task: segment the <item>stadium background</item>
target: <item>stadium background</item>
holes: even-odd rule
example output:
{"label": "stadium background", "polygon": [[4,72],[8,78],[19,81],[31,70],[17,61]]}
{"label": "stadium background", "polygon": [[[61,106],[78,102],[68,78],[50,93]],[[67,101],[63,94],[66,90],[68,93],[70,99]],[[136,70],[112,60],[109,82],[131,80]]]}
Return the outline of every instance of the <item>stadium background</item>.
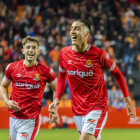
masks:
{"label": "stadium background", "polygon": [[[58,59],[60,51],[63,47],[71,45],[71,40],[69,34],[69,30],[71,25],[75,19],[85,19],[89,21],[91,25],[91,33],[88,40],[88,43],[103,49],[107,51],[110,56],[115,62],[121,71],[126,80],[131,98],[134,104],[137,108],[137,117],[135,121],[132,119],[126,116],[125,105],[122,94],[115,81],[108,71],[104,70],[104,77],[108,92],[108,97],[109,115],[107,123],[105,127],[108,128],[103,131],[103,140],[106,140],[107,138],[115,140],[114,136],[118,139],[123,140],[128,139],[126,140],[132,139],[139,140],[138,133],[139,129],[108,129],[111,128],[140,128],[140,87],[139,89],[140,81],[140,0],[0,0],[0,83],[3,78],[6,66],[12,62],[24,59],[24,57],[21,51],[22,47],[21,40],[28,35],[37,37],[40,42],[39,48],[41,52],[37,59],[43,64],[52,67],[55,71],[57,77],[58,73]],[[68,83],[63,94],[61,102],[59,106],[59,112],[62,112],[60,123],[50,125],[48,122],[47,106],[52,102],[52,91],[47,83],[42,102],[43,107],[42,112],[42,123],[41,128],[47,128],[52,130],[41,130],[38,135],[37,139],[49,139],[49,133],[50,135],[50,139],[56,139],[53,134],[55,134],[58,139],[65,140],[69,138],[74,139],[79,139],[76,130],[70,129],[61,129],[74,126],[75,128],[71,112],[71,104],[70,102],[71,98]],[[0,139],[8,139],[8,129],[8,111],[0,96]],[[9,96],[12,89],[10,85],[8,90]],[[63,133],[64,139],[60,133]],[[68,110],[70,115],[66,113]]]}

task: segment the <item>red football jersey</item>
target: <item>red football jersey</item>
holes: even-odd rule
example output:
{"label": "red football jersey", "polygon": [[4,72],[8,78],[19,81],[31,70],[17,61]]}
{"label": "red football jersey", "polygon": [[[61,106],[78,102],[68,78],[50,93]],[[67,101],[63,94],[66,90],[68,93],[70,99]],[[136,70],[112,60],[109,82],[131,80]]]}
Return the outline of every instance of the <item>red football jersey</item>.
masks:
{"label": "red football jersey", "polygon": [[99,48],[92,46],[89,45],[88,49],[86,51],[82,52],[75,52],[73,48],[73,46],[66,47],[61,50],[60,55],[59,70],[60,74],[64,75],[64,73],[67,73],[69,86],[70,87],[71,95],[72,108],[74,115],[85,115],[92,110],[107,110],[107,92],[104,80],[103,71],[103,67],[104,67],[110,71],[112,71],[115,67],[116,66],[112,59],[109,56],[107,52]]}
{"label": "red football jersey", "polygon": [[6,81],[12,81],[12,91],[10,99],[15,101],[18,102],[19,106],[21,109],[21,110],[16,112],[11,110],[9,110],[10,114],[11,117],[21,119],[31,119],[36,118],[39,114],[41,110],[42,104],[42,99],[45,87],[47,82],[50,84],[54,84],[56,81],[55,74],[53,70],[54,69],[48,68],[50,67],[45,66],[38,62],[35,63],[37,64],[31,67],[26,67],[23,60],[22,61],[18,61],[13,63],[10,63],[7,67],[5,71],[5,77],[4,77]]}

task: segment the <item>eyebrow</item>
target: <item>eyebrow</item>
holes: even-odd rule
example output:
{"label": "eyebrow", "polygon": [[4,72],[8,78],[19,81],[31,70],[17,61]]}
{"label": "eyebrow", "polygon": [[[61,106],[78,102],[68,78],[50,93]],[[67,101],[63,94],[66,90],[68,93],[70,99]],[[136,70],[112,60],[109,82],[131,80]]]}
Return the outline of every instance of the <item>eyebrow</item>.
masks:
{"label": "eyebrow", "polygon": [[35,45],[31,45],[27,44],[26,47],[29,46],[34,47],[38,47]]}
{"label": "eyebrow", "polygon": [[80,26],[71,26],[70,28],[74,27],[77,28],[77,27],[80,28]]}

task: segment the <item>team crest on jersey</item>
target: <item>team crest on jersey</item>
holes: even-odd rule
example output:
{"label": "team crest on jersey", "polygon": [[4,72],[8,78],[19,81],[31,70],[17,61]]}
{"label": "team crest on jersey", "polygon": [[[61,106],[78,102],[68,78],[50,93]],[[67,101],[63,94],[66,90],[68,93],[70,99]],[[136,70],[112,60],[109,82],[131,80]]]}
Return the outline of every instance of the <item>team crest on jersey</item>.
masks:
{"label": "team crest on jersey", "polygon": [[88,59],[86,62],[86,66],[85,64],[86,67],[90,67],[94,65],[92,64],[91,60]]}
{"label": "team crest on jersey", "polygon": [[39,74],[35,74],[35,78],[32,78],[36,81],[40,80],[40,78]]}

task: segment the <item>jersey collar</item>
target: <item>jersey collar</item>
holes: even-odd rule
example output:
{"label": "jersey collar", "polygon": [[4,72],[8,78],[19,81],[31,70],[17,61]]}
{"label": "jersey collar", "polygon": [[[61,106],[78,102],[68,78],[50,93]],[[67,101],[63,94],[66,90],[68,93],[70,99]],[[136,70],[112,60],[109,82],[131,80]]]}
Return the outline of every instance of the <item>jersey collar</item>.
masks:
{"label": "jersey collar", "polygon": [[[89,51],[91,46],[91,45],[88,44],[88,48],[84,51]],[[74,46],[72,46],[72,50],[74,51]]]}
{"label": "jersey collar", "polygon": [[[25,63],[25,59],[23,62],[23,66]],[[36,65],[37,67],[38,63],[36,60]]]}

